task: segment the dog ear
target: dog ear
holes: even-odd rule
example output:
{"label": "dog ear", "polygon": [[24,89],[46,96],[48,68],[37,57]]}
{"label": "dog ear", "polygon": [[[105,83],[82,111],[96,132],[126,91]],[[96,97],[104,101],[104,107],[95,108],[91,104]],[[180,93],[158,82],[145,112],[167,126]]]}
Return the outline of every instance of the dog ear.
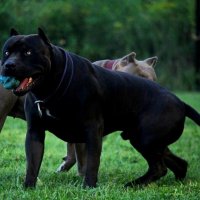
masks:
{"label": "dog ear", "polygon": [[13,28],[11,28],[10,32],[10,36],[14,36],[19,35],[18,31],[17,31]]}
{"label": "dog ear", "polygon": [[127,55],[128,62],[135,63],[136,52],[135,54],[135,52],[131,52],[131,53]]}
{"label": "dog ear", "polygon": [[135,52],[131,52],[131,53],[125,56],[121,59],[121,62],[125,63],[126,61],[126,64],[131,63],[135,63],[136,61],[135,56],[136,58],[136,53]]}
{"label": "dog ear", "polygon": [[149,65],[153,67],[155,67],[156,63],[157,63],[158,57],[156,56],[154,57],[152,57],[145,60],[145,62]]}
{"label": "dog ear", "polygon": [[44,42],[45,44],[51,47],[51,45],[50,41],[44,32],[41,28],[38,28],[38,34]]}

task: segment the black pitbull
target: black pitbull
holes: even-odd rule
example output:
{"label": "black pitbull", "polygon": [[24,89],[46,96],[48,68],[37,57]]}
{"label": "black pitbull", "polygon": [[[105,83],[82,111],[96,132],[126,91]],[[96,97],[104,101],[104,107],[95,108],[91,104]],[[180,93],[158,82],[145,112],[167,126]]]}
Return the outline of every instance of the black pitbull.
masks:
{"label": "black pitbull", "polygon": [[186,176],[187,168],[187,162],[173,154],[167,146],[174,142],[182,135],[186,115],[200,125],[200,115],[192,108],[183,102],[167,90],[154,82],[125,73],[110,71],[94,65],[86,59],[72,53],[66,51],[50,43],[43,31],[39,29],[38,34],[28,35],[18,35],[15,30],[11,30],[11,36],[6,42],[3,48],[2,75],[14,77],[20,81],[18,88],[13,88],[13,92],[17,95],[23,95],[28,92],[25,103],[25,112],[28,125],[25,148],[26,146],[27,168],[25,182],[25,187],[34,187],[36,182],[43,156],[45,135],[45,130],[48,130],[64,141],[75,143],[86,143],[87,153],[87,167],[84,182],[84,186],[95,187],[97,182],[97,177],[102,146],[102,137],[117,130],[123,131],[122,135],[124,139],[128,139],[134,148],[136,148],[146,160],[149,166],[148,171],[141,177],[126,184],[126,186],[132,186],[136,184],[147,184],[154,181],[167,174],[167,168],[173,171],[177,179],[182,179]]}

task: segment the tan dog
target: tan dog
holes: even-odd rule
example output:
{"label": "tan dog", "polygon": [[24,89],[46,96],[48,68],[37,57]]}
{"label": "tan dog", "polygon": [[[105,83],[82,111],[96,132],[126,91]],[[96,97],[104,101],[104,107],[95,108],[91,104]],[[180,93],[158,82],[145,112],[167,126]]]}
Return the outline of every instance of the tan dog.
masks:
{"label": "tan dog", "polygon": [[[20,118],[24,120],[25,120],[24,106],[24,97],[18,97],[14,95],[12,91],[6,90],[1,84],[0,87],[0,123],[0,133],[2,129],[5,122],[7,116],[10,116]],[[0,67],[1,65],[1,60],[0,62]],[[1,72],[1,67],[0,70]]]}
{"label": "tan dog", "polygon": [[150,80],[156,81],[157,78],[154,69],[155,66],[158,58],[156,57],[147,58],[147,59],[140,61],[136,59],[136,54],[137,53],[133,52],[127,55],[122,58],[114,60],[102,60],[92,63],[102,67],[118,71],[126,72],[130,74],[138,75],[138,76],[146,78]]}
{"label": "tan dog", "polygon": [[[156,64],[158,58],[154,57],[148,58],[142,61],[137,60],[136,58],[136,54],[137,53],[133,52],[119,59],[113,60],[102,60],[94,62],[93,64],[112,70],[120,71],[139,76],[151,80],[156,81],[157,79],[156,72],[155,74],[154,68]],[[64,162],[61,164],[57,170],[57,172],[68,171],[77,161],[78,168],[78,172],[80,176],[84,176],[86,168],[86,152],[85,145],[82,143],[68,143],[67,146],[67,156],[63,158]]]}

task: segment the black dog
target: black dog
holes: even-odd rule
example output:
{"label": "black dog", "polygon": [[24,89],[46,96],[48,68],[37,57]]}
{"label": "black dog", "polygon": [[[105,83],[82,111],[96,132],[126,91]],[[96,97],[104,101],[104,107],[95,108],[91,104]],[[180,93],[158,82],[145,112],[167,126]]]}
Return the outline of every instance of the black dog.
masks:
{"label": "black dog", "polygon": [[117,130],[123,131],[122,135],[124,139],[128,139],[133,146],[137,149],[148,162],[149,168],[146,174],[125,185],[132,186],[135,184],[147,184],[158,179],[167,173],[167,167],[174,172],[176,179],[182,179],[186,176],[187,168],[187,162],[173,154],[167,146],[175,141],[182,135],[186,115],[200,125],[200,115],[192,108],[188,105],[184,103],[166,89],[151,81],[123,73],[110,71],[94,65],[86,59],[65,51],[58,47],[51,44],[40,28],[38,34],[30,35],[18,35],[15,30],[11,30],[11,37],[6,42],[3,48],[3,58],[2,62],[3,70],[2,74],[6,76],[12,76],[20,81],[20,85],[12,90],[17,95],[22,95],[28,92],[25,104],[25,110],[28,126],[26,140],[27,169],[25,181],[25,187],[31,187],[35,186],[43,155],[44,148],[45,130],[48,130],[63,140],[68,142],[77,143],[86,143],[87,153],[87,166],[84,183],[85,186],[94,187],[96,186],[102,143],[102,136],[106,135]]}

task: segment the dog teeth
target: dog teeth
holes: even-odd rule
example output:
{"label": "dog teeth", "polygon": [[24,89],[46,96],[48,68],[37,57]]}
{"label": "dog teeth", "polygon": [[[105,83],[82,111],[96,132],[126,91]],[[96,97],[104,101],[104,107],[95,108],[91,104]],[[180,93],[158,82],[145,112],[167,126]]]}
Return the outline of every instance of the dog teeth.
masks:
{"label": "dog teeth", "polygon": [[31,76],[28,81],[28,83],[29,85],[32,81],[33,80]]}

